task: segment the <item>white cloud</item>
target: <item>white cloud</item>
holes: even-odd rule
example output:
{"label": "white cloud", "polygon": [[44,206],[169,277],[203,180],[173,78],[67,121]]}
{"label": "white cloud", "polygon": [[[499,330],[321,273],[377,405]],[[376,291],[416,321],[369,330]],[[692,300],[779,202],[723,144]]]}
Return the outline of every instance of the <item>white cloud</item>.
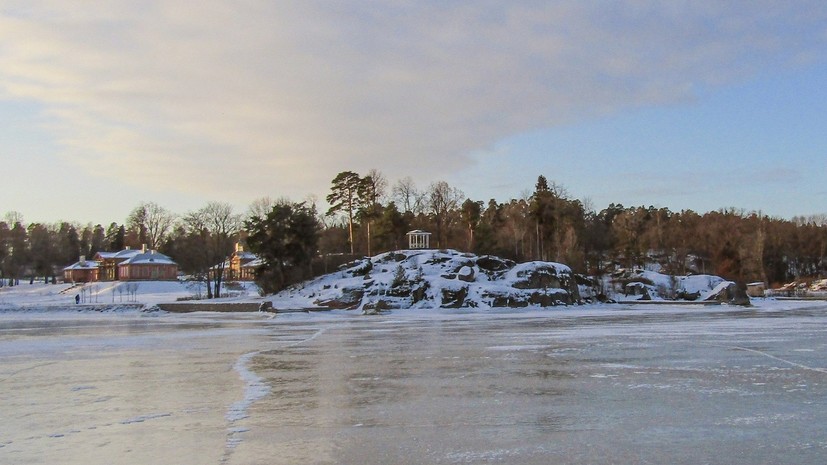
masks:
{"label": "white cloud", "polygon": [[739,80],[767,68],[791,65],[804,58],[823,60],[825,8],[822,2],[523,2],[328,2],[117,1],[69,3],[62,1],[5,3],[0,16],[0,99],[27,99],[41,106],[64,157],[79,161],[93,175],[104,176],[115,171],[132,173],[124,181],[214,198],[220,183],[222,198],[243,203],[261,195],[324,193],[336,172],[347,169],[363,172],[375,166],[394,178],[412,174],[423,186],[446,171],[460,170],[472,160],[469,155],[515,133],[615,112],[623,108],[690,100],[696,88]]}

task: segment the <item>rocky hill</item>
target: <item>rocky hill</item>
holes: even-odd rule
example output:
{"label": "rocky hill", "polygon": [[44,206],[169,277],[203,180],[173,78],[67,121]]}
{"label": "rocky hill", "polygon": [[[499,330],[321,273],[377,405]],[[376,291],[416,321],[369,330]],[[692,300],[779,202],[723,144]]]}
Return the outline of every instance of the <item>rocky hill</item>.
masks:
{"label": "rocky hill", "polygon": [[608,279],[611,294],[620,300],[633,300],[650,301],[654,300],[669,301],[699,301],[746,305],[750,305],[750,299],[746,294],[745,287],[717,276],[702,274],[697,275],[677,276],[639,269],[618,269]]}
{"label": "rocky hill", "polygon": [[340,270],[301,284],[270,298],[274,307],[284,309],[357,309],[369,313],[390,309],[419,308],[495,308],[547,307],[595,301],[623,301],[640,300],[712,302],[749,305],[749,297],[733,282],[712,275],[672,276],[644,270],[619,270],[599,282],[576,274],[565,264],[537,261],[518,264],[510,260],[488,255],[482,256],[450,250],[402,250],[365,258],[343,265]]}
{"label": "rocky hill", "polygon": [[300,301],[307,308],[346,309],[360,309],[368,313],[385,309],[408,308],[434,308],[512,307],[569,305],[582,302],[575,276],[567,265],[550,262],[532,262],[517,264],[512,261],[492,256],[478,256],[453,250],[402,250],[362,259],[343,266],[341,270],[321,277],[275,296],[277,307],[279,298],[295,303]]}

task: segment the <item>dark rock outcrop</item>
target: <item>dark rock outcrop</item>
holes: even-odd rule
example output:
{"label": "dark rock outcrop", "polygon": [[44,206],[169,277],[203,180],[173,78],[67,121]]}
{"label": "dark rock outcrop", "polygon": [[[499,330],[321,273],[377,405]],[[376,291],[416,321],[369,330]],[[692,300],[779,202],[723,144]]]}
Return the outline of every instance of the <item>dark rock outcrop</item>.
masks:
{"label": "dark rock outcrop", "polygon": [[742,283],[729,282],[726,286],[721,286],[721,289],[717,292],[712,294],[705,299],[705,301],[715,301],[732,305],[748,306],[752,305],[750,299],[746,292],[746,285]]}
{"label": "dark rock outcrop", "polygon": [[580,298],[577,281],[568,266],[550,262],[517,263],[489,255],[480,257],[450,250],[425,250],[392,252],[369,259],[355,260],[336,273],[318,278],[318,285],[309,284],[309,291],[315,294],[314,304],[329,309],[360,309],[373,313],[384,309],[433,306],[447,308],[471,308],[481,306],[521,308],[531,305],[542,307],[580,303]]}

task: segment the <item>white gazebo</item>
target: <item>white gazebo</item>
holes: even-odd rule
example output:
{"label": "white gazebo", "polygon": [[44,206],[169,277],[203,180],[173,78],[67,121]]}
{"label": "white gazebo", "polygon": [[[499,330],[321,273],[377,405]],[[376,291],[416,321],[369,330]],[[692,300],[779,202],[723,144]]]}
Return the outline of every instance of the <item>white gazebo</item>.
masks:
{"label": "white gazebo", "polygon": [[408,238],[409,242],[409,249],[426,249],[430,248],[430,239],[431,233],[420,230],[413,230],[406,234]]}

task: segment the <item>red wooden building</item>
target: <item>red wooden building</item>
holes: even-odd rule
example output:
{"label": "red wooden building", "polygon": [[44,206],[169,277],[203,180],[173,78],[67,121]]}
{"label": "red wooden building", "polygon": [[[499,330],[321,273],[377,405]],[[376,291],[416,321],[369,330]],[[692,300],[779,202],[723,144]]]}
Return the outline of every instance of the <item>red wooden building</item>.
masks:
{"label": "red wooden building", "polygon": [[85,256],[81,256],[78,262],[66,267],[63,269],[64,277],[64,282],[80,283],[95,282],[99,280],[99,263],[91,260],[86,260]]}
{"label": "red wooden building", "polygon": [[117,264],[118,274],[118,280],[123,281],[148,280],[176,280],[178,272],[178,265],[167,256],[152,250],[148,252],[135,254],[123,261]]}

